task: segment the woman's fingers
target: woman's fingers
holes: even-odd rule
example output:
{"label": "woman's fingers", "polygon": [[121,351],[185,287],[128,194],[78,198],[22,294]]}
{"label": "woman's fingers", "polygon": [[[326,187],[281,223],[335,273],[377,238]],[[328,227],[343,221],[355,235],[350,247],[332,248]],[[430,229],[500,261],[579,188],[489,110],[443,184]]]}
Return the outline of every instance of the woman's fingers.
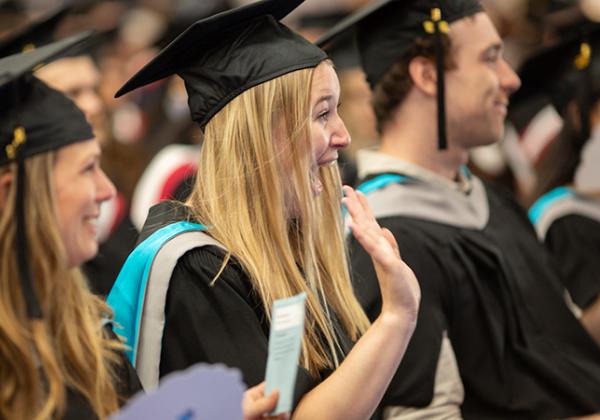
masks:
{"label": "woman's fingers", "polygon": [[365,195],[346,186],[344,190],[345,194],[344,202],[351,217],[350,227],[355,238],[372,258],[375,270],[380,284],[384,308],[404,314],[408,313],[415,314],[418,309],[420,298],[420,289],[413,272],[402,260],[397,242],[393,235],[389,230],[380,227],[369,205]]}
{"label": "woman's fingers", "polygon": [[344,187],[345,196],[342,201],[346,207],[350,215],[355,223],[361,223],[366,222],[366,215],[361,203],[355,191],[349,187]]}
{"label": "woman's fingers", "polygon": [[360,191],[356,191],[356,194],[368,218],[373,221],[376,221],[376,219],[369,204],[365,194]]}
{"label": "woman's fingers", "polygon": [[350,202],[350,206],[353,208],[347,208],[351,214],[354,213],[353,218],[357,217],[361,221],[368,222],[375,221],[375,218],[369,205],[365,195],[361,192],[357,191],[350,187],[344,185],[343,189],[345,194],[345,202]]}
{"label": "woman's fingers", "polygon": [[382,228],[382,233],[384,237],[390,245],[399,259],[401,257],[398,244],[394,236],[390,230],[386,228]]}
{"label": "woman's fingers", "polygon": [[[275,409],[279,396],[278,391],[274,391],[268,396],[264,396],[265,383],[264,382],[256,386],[249,388],[244,394],[242,405],[244,420],[253,420],[264,419],[264,416]],[[285,419],[287,414],[285,413],[277,416],[267,418],[280,419]]]}
{"label": "woman's fingers", "polygon": [[386,235],[377,222],[375,218],[364,194],[355,191],[349,187],[344,187],[344,191],[346,195],[343,202],[346,206],[351,217],[350,227],[355,237],[364,249],[374,258],[378,260],[382,258],[386,259],[392,256],[396,259],[399,255],[396,243],[392,236]]}

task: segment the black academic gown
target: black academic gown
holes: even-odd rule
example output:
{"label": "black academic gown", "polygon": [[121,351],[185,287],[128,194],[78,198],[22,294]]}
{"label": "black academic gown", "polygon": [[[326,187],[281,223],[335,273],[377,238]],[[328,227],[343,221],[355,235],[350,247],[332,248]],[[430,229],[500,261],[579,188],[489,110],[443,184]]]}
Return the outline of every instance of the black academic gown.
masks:
{"label": "black academic gown", "polygon": [[90,288],[93,292],[102,296],[107,296],[119,274],[120,270],[134,246],[138,232],[128,216],[124,216],[118,223],[114,231],[105,242],[100,244],[97,256],[83,265],[83,270],[89,283]]}
{"label": "black academic gown", "polygon": [[[436,369],[445,330],[454,350],[465,393],[461,409],[464,417],[473,419],[540,418],[560,418],[600,411],[600,350],[565,305],[562,286],[550,259],[539,242],[525,214],[508,194],[485,187],[489,209],[487,221],[481,229],[460,227],[453,223],[428,220],[415,216],[389,216],[378,219],[381,226],[389,228],[397,239],[402,257],[414,271],[420,283],[422,297],[417,326],[404,358],[383,401],[384,406],[426,407],[432,400]],[[380,311],[381,304],[379,288],[370,258],[352,238],[351,255],[356,291],[370,318],[374,319]],[[427,202],[432,206],[444,205],[444,197],[440,197]],[[406,188],[419,188],[419,183],[426,188],[426,181],[417,181]],[[415,204],[405,200],[397,205],[411,208]]]}
{"label": "black academic gown", "polygon": [[[119,382],[116,384],[117,392],[121,401],[121,405],[125,404],[129,398],[133,396],[140,391],[142,391],[142,387],[133,367],[123,353],[119,354],[121,362],[117,369],[116,376]],[[67,389],[67,396],[66,411],[63,420],[87,420],[98,419],[88,401],[72,389]],[[107,331],[110,336],[116,337],[112,331],[107,328]]]}
{"label": "black academic gown", "polygon": [[[252,286],[248,276],[233,257],[215,283],[210,285],[221,268],[225,252],[216,246],[207,246],[189,251],[177,262],[170,281],[165,310],[166,318],[163,336],[160,369],[161,377],[173,371],[184,369],[196,363],[220,363],[240,369],[245,383],[249,386],[257,385],[265,379],[269,331],[269,324],[258,296]],[[150,213],[140,237],[140,242],[161,227],[178,220],[188,220],[190,216],[185,206],[171,202],[163,202],[151,208]],[[331,371],[323,371],[320,378],[314,378],[304,369],[299,366],[295,389],[294,407],[301,397],[329,375]],[[337,324],[338,337],[344,350],[338,355],[342,360],[353,344]]]}
{"label": "black academic gown", "polygon": [[576,304],[582,308],[586,308],[594,302],[600,294],[600,221],[583,215],[571,214],[557,219],[549,228],[545,237],[545,242],[560,270],[566,286]]}

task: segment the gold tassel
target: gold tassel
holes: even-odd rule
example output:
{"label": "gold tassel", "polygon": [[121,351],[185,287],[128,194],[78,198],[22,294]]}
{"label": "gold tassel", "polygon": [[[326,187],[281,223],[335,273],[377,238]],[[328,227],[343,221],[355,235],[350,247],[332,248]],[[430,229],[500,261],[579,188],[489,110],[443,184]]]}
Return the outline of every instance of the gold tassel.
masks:
{"label": "gold tassel", "polygon": [[590,63],[592,50],[590,44],[586,42],[583,42],[580,47],[580,51],[575,60],[575,65],[578,70],[583,70],[588,67]]}
{"label": "gold tassel", "polygon": [[16,157],[17,152],[20,146],[26,142],[26,133],[24,127],[20,126],[14,129],[14,137],[11,143],[5,147],[6,154],[9,159],[12,160]]}
{"label": "gold tassel", "polygon": [[441,9],[437,8],[433,8],[431,11],[431,20],[427,20],[423,22],[423,26],[425,30],[428,34],[434,34],[436,30],[436,26],[441,33],[447,34],[449,31],[449,26],[446,21],[442,20],[442,16]]}

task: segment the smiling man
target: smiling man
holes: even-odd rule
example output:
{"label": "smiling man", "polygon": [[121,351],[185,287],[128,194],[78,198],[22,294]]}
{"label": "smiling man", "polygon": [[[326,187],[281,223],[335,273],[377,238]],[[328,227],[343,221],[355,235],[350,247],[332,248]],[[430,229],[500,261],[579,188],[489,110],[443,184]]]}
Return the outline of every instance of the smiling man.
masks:
{"label": "smiling man", "polygon": [[[537,240],[525,214],[512,197],[472,176],[465,167],[471,147],[494,143],[501,139],[509,95],[519,88],[521,82],[502,56],[502,42],[489,18],[476,0],[380,0],[342,21],[318,42],[331,47],[348,32],[354,30],[364,71],[373,92],[373,103],[381,141],[378,149],[358,152],[358,169],[361,186],[381,226],[390,230],[398,241],[402,257],[416,273],[423,294],[417,326],[404,359],[384,399],[384,413],[387,418],[563,418],[600,412],[600,350],[567,306],[557,271]],[[368,255],[352,239],[354,280],[357,295],[372,320],[382,308],[374,269]]]}

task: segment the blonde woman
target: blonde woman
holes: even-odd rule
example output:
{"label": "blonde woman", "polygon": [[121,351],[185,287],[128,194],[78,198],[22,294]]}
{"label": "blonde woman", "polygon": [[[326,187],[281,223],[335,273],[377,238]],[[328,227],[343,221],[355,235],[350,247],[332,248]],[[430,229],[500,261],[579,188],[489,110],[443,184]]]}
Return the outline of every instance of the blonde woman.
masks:
{"label": "blonde woman", "polygon": [[[348,132],[337,112],[340,92],[336,73],[323,52],[278,22],[302,1],[260,1],[198,22],[178,37],[119,91],[119,95],[176,72],[186,83],[192,117],[205,131],[196,183],[187,203],[166,202],[151,209],[138,245],[108,298],[134,349],[130,354],[144,383],[154,384],[157,377],[199,362],[218,362],[240,368],[247,384],[254,385],[263,380],[267,355],[270,309],[274,300],[304,292],[307,296],[306,324],[296,385],[294,418],[368,418],[374,411],[401,358],[415,324],[420,292],[412,272],[401,260],[392,237],[378,227],[363,198],[347,186],[343,200],[337,165],[338,151],[350,143]],[[351,289],[343,238],[342,200],[353,218],[352,231],[372,256],[379,270],[384,304],[381,316],[370,326]],[[144,259],[153,247],[157,254],[133,269],[135,261]],[[194,238],[184,235],[187,229],[206,232]],[[142,273],[143,281],[133,281],[133,272]],[[156,306],[162,288],[165,301]]]}
{"label": "blonde woman", "polygon": [[111,314],[107,305],[90,293],[78,267],[97,253],[96,226],[100,204],[114,195],[114,188],[99,166],[100,148],[82,112],[68,99],[29,74],[33,67],[82,40],[77,37],[28,53],[0,59],[0,147],[0,418],[23,419],[68,418],[105,418],[119,407],[124,399],[140,388],[139,381],[122,353],[123,346],[104,325]]}
{"label": "blonde woman", "polygon": [[[126,399],[142,388],[137,376],[122,352],[125,347],[107,326],[111,312],[108,306],[88,290],[79,266],[97,254],[97,220],[101,203],[114,195],[114,187],[99,166],[100,146],[82,112],[63,94],[52,89],[30,74],[31,69],[85,40],[88,36],[80,35],[42,48],[32,53],[16,55],[0,60],[0,92],[7,100],[0,109],[0,418],[21,419],[102,419],[115,412]],[[277,402],[277,392],[265,398],[258,385],[245,393],[242,407],[245,420],[256,420],[272,410]]]}

